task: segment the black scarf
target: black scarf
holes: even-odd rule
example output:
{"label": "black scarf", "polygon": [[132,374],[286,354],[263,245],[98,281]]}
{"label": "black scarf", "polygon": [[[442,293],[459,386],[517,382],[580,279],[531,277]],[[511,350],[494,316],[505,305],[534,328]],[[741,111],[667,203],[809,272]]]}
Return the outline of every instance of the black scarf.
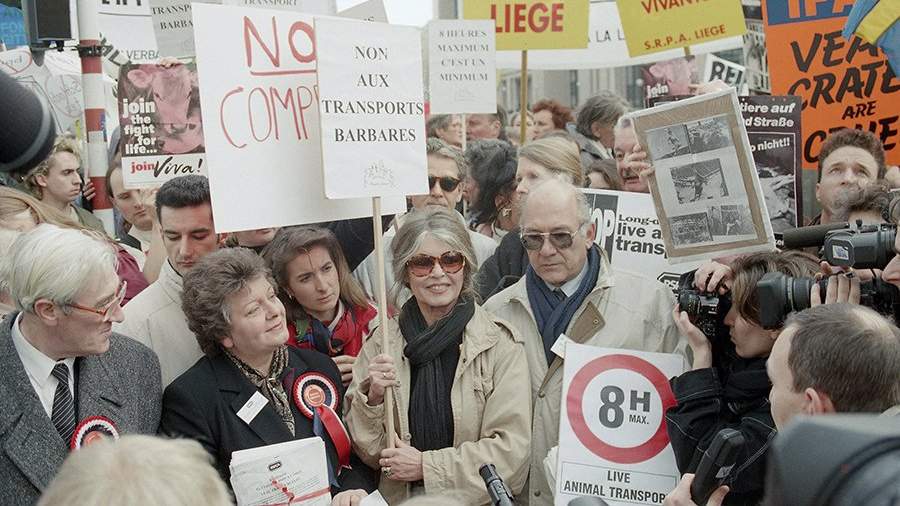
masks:
{"label": "black scarf", "polygon": [[404,354],[410,361],[411,371],[410,399],[408,413],[413,446],[421,451],[434,450],[453,446],[454,427],[450,393],[459,357],[463,331],[474,314],[475,304],[473,298],[461,298],[449,314],[428,327],[415,298],[411,298],[402,307],[398,322],[405,341]]}
{"label": "black scarf", "polygon": [[588,269],[578,288],[574,294],[560,301],[544,281],[539,277],[533,268],[529,266],[526,272],[526,288],[529,302],[542,338],[548,365],[552,362],[554,355],[551,349],[554,343],[566,329],[575,313],[595,286],[601,266],[601,256],[598,245],[592,245],[587,254]]}

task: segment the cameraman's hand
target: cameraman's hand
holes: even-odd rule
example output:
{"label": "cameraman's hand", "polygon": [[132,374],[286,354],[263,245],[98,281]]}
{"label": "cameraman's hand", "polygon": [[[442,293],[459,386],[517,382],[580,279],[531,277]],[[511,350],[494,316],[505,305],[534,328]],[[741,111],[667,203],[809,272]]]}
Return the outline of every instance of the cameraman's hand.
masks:
{"label": "cameraman's hand", "polygon": [[[662,506],[697,506],[692,500],[690,492],[690,487],[694,478],[694,474],[687,473],[682,478],[675,489],[667,495]],[[711,495],[705,506],[721,506],[725,497],[729,490],[728,486],[721,486]]]}
{"label": "cameraman's hand", "polygon": [[700,266],[697,270],[694,276],[694,284],[697,289],[703,292],[711,292],[718,287],[718,292],[721,296],[730,291],[733,280],[733,272],[730,266],[713,261],[709,261]]}
{"label": "cameraman's hand", "polygon": [[673,311],[673,318],[682,336],[686,337],[693,354],[693,370],[705,369],[712,366],[712,354],[711,345],[705,334],[690,321],[688,313],[680,311],[680,307],[676,305]]}
{"label": "cameraman's hand", "polygon": [[811,288],[810,299],[810,305],[813,307],[824,304],[839,303],[843,303],[860,304],[860,279],[853,269],[846,272],[835,272],[835,269],[826,262],[821,263],[822,274],[828,278],[825,298],[822,302],[821,291],[818,285],[814,284]]}

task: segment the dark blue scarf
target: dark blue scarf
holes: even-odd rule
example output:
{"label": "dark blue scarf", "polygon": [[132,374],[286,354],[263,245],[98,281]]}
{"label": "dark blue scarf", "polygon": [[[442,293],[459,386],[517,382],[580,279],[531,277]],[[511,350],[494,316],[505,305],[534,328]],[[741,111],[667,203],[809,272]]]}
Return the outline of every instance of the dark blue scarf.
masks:
{"label": "dark blue scarf", "polygon": [[597,246],[593,245],[588,252],[588,269],[577,290],[573,295],[560,302],[557,297],[543,280],[536,273],[530,264],[526,272],[526,286],[529,302],[542,338],[548,365],[552,362],[554,354],[551,350],[554,343],[566,329],[574,315],[585,299],[595,286],[601,266],[601,255]]}

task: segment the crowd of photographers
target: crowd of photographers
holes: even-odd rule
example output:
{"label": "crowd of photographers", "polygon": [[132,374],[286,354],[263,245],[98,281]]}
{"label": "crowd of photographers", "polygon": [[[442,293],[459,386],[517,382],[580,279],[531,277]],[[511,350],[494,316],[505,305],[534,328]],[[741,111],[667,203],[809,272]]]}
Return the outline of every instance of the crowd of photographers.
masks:
{"label": "crowd of photographers", "polygon": [[[636,140],[624,99],[605,93],[586,102],[576,114],[551,99],[507,123],[506,113],[434,117],[428,121],[428,195],[411,196],[409,213],[385,219],[385,266],[392,295],[388,326],[382,329],[374,301],[378,267],[371,218],[220,235],[214,227],[208,181],[202,176],[180,176],[153,190],[125,190],[116,142],[112,144],[105,189],[120,219],[115,240],[82,207],[96,192],[78,174],[84,163],[70,139],[59,139],[44,161],[18,171],[0,191],[0,300],[5,316],[0,327],[0,475],[8,504],[229,504],[229,462],[234,451],[312,436],[325,440],[333,505],[354,505],[376,488],[392,504],[435,496],[439,504],[487,504],[498,500],[485,489],[481,464],[492,463],[520,504],[553,504],[564,356],[555,349],[562,333],[575,343],[682,355],[688,371],[669,380],[677,402],[664,416],[682,480],[664,502],[669,505],[695,504],[694,476],[724,428],[742,438],[722,486],[708,490],[700,504],[782,504],[772,483],[783,483],[791,470],[773,464],[785,428],[804,423],[803,417],[839,413],[896,414],[900,403],[900,240],[895,233],[900,211],[886,178],[885,151],[873,134],[857,130],[836,131],[822,144],[815,197],[823,210],[809,226],[785,235],[785,250],[712,260],[682,278],[675,294],[657,281],[612,266],[599,247],[582,186],[646,193],[653,168]],[[524,121],[530,133],[518,148],[506,140],[506,129]],[[87,444],[91,429],[123,439]],[[396,412],[385,413],[386,391],[393,391]],[[265,401],[261,408],[248,410],[256,396]],[[157,434],[177,441],[128,435]]]}

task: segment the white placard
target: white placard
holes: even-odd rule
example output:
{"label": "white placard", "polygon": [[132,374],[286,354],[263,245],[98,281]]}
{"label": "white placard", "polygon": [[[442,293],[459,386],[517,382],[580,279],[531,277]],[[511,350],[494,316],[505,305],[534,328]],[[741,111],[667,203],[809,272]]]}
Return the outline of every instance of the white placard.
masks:
{"label": "white placard", "polygon": [[683,358],[678,355],[596,347],[570,343],[567,346],[560,414],[559,455],[557,463],[555,505],[563,506],[578,496],[599,496],[611,506],[658,505],[677,484],[680,477],[666,429],[665,410],[676,403],[668,379],[683,373]]}
{"label": "white placard", "polygon": [[666,258],[663,238],[651,195],[643,193],[603,190],[583,189],[591,211],[591,221],[596,227],[596,236],[595,241],[604,251],[612,266],[617,269],[630,271],[661,282],[671,289],[676,289],[680,275],[698,267],[702,262],[687,262],[671,265]]}
{"label": "white placard", "polygon": [[286,10],[310,14],[333,15],[336,13],[335,0],[223,0],[222,3],[226,5],[269,9]]}
{"label": "white placard", "polygon": [[[370,200],[328,201],[325,197],[322,173],[316,59],[314,50],[313,17],[308,14],[201,4],[195,4],[193,10],[201,104],[214,217],[217,233],[370,216],[372,209]],[[405,209],[404,198],[383,202],[383,212],[388,215]]]}
{"label": "white placard", "polygon": [[276,504],[295,504],[299,506],[327,506],[331,504],[331,497],[328,479],[328,464],[323,440],[317,436],[304,439],[291,441],[233,452],[229,468],[231,473],[230,481],[238,506],[266,506]]}
{"label": "white placard", "polygon": [[[128,1],[122,2],[111,1],[107,2],[98,2],[100,32],[106,43],[114,47],[104,54],[106,60],[114,64],[120,65],[127,62],[154,62],[159,58],[149,3],[145,1]],[[106,71],[114,78],[118,76],[118,69]]]}
{"label": "white placard", "polygon": [[[557,70],[592,69],[645,64],[675,58],[684,54],[683,49],[674,49],[634,58],[629,57],[624,34],[616,3],[599,0],[592,0],[589,7],[589,44],[587,49],[561,50],[528,50],[528,68],[536,70]],[[691,53],[700,54],[743,47],[743,37],[734,37],[691,46]],[[497,67],[501,69],[518,69],[521,65],[521,51],[497,51]]]}
{"label": "white placard", "polygon": [[77,55],[72,52],[46,51],[43,65],[36,65],[29,48],[25,46],[0,53],[0,70],[6,73],[44,99],[50,106],[57,132],[65,132],[82,119],[84,111],[81,71]]}
{"label": "white placard", "polygon": [[383,0],[369,0],[339,12],[338,16],[350,19],[356,19],[366,21],[388,23],[386,11],[384,5]]}
{"label": "white placard", "polygon": [[336,18],[316,18],[316,44],[322,132],[322,153],[326,196],[333,199],[382,196],[403,196],[427,193],[427,163],[425,149],[425,127],[420,33],[416,28]]}
{"label": "white placard", "polygon": [[739,94],[746,94],[746,86],[745,79],[746,71],[744,66],[729,61],[710,54],[705,56],[705,65],[702,80],[705,82],[710,82],[719,79],[728,85],[738,89]]}
{"label": "white placard", "polygon": [[152,20],[158,49],[160,56],[183,57],[189,57],[195,55],[194,44],[194,35],[191,17],[191,3],[221,3],[221,0],[149,0]]}
{"label": "white placard", "polygon": [[497,108],[496,103],[496,92],[495,32],[493,20],[433,20],[428,24],[429,68],[429,89],[430,111],[435,114],[476,113],[495,113]]}

